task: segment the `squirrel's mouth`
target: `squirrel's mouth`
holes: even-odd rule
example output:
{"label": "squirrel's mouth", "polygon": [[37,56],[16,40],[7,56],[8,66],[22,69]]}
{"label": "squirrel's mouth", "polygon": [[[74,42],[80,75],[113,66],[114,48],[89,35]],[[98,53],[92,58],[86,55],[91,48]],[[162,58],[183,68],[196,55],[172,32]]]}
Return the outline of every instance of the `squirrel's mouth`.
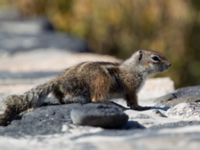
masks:
{"label": "squirrel's mouth", "polygon": [[168,69],[171,65],[171,64],[167,65],[164,65],[159,68],[159,71],[162,72],[163,72]]}

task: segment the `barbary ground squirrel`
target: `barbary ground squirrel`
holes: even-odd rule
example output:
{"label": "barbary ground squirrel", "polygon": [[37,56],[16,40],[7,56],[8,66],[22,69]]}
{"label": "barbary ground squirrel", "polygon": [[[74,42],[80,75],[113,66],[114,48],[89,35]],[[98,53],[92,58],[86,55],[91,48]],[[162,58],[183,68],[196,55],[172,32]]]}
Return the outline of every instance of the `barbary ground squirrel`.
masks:
{"label": "barbary ground squirrel", "polygon": [[69,68],[64,71],[61,75],[50,81],[46,83],[40,85],[28,91],[21,95],[13,95],[6,97],[2,104],[3,111],[0,115],[0,125],[7,125],[14,119],[23,111],[33,108],[40,107],[46,97],[51,93],[57,98],[60,104],[72,103],[73,102],[80,103],[99,102],[103,102],[107,101],[112,98],[124,98],[131,109],[140,110],[146,110],[152,107],[143,107],[138,105],[137,97],[137,93],[145,80],[149,75],[166,70],[171,65],[167,59],[159,53],[154,51],[146,50],[138,50],[128,59],[121,63],[101,62],[84,62]]}

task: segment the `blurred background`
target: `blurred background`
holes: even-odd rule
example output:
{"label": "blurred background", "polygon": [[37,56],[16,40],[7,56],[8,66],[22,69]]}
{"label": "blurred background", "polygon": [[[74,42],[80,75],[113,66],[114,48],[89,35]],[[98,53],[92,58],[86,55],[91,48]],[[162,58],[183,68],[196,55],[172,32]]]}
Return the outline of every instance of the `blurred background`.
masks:
{"label": "blurred background", "polygon": [[176,87],[191,85],[200,84],[200,0],[0,0],[0,6],[1,10],[17,10],[21,18],[46,18],[52,24],[52,28],[60,32],[64,32],[74,37],[77,37],[87,42],[88,48],[91,52],[112,55],[123,59],[129,56],[137,49],[152,49],[162,52],[172,62],[173,66],[170,70],[161,76],[170,76],[175,81]]}

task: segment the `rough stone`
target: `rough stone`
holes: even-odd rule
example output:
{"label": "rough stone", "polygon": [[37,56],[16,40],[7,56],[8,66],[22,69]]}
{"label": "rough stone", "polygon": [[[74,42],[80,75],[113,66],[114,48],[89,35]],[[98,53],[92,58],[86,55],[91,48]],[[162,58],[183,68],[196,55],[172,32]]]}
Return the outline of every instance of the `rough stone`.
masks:
{"label": "rough stone", "polygon": [[0,135],[5,135],[14,137],[28,135],[45,135],[49,134],[62,133],[62,129],[63,125],[68,125],[72,124],[72,122],[70,118],[70,111],[75,108],[79,106],[79,104],[70,104],[68,105],[60,105],[52,106],[37,108],[37,109],[26,112],[23,113],[22,117],[21,119],[12,121],[11,124],[5,127],[0,127]]}
{"label": "rough stone", "polygon": [[180,103],[184,103],[195,102],[197,103],[200,102],[200,86],[190,86],[192,87],[187,87],[178,89],[173,92],[161,97],[158,98],[154,101],[159,105],[163,105],[170,106],[168,107],[174,106]]}
{"label": "rough stone", "polygon": [[192,102],[194,103],[182,103],[178,104],[171,108],[167,110],[167,113],[166,113],[168,117],[173,118],[183,119],[196,120],[200,120],[200,103],[196,103]]}
{"label": "rough stone", "polygon": [[95,126],[99,127],[108,128],[120,128],[126,125],[126,124],[128,120],[128,116],[124,113],[122,109],[112,104],[96,104],[92,103],[90,104],[86,104],[82,106],[76,108],[71,111],[71,118],[74,124],[83,125]]}
{"label": "rough stone", "polygon": [[178,104],[183,103],[189,103],[193,102],[198,103],[200,102],[200,95],[199,97],[197,96],[191,96],[185,97],[187,96],[183,97],[169,99],[168,100],[166,99],[160,100],[159,103],[160,104],[170,107],[172,107]]}

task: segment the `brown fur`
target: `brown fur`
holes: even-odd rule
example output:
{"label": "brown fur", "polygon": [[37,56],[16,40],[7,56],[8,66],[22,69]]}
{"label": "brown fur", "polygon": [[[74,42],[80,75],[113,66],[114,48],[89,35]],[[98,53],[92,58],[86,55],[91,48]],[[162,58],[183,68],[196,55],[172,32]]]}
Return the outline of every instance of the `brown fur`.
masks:
{"label": "brown fur", "polygon": [[[5,100],[5,111],[0,116],[0,125],[6,125],[10,123],[18,114],[30,108],[40,107],[44,99],[49,93],[53,93],[60,103],[60,104],[64,104],[74,102],[82,103],[95,102],[103,102],[115,97],[120,98],[124,98],[130,108],[138,110],[143,110],[150,109],[150,107],[142,107],[138,105],[137,96],[136,95],[145,79],[150,74],[159,72],[163,71],[168,68],[170,64],[162,55],[158,53],[153,51],[140,50],[135,53],[128,59],[121,64],[117,63],[105,62],[85,62],[72,67],[65,70],[61,75],[54,79],[44,84],[38,86],[26,92],[22,95],[18,95],[10,96]],[[159,57],[160,61],[156,61],[152,58],[154,55]]]}

